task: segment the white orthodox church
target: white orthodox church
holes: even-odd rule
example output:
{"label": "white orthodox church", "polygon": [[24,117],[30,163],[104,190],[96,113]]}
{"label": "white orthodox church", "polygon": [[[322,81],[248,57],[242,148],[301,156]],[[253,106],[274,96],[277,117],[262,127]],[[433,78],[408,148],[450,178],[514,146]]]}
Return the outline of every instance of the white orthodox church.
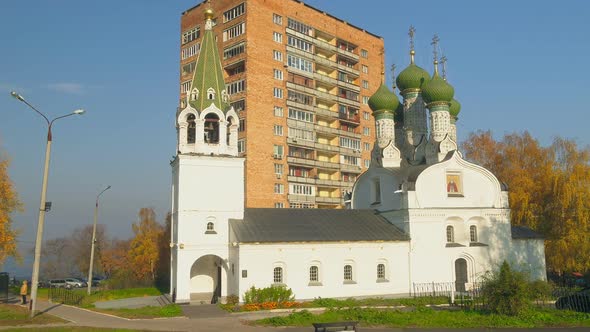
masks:
{"label": "white orthodox church", "polygon": [[402,71],[396,81],[404,103],[383,84],[369,101],[376,122],[377,136],[369,169],[359,177],[353,188],[350,209],[334,210],[312,209],[269,209],[244,207],[244,159],[238,156],[237,145],[238,116],[230,105],[225,87],[222,68],[211,27],[213,14],[207,9],[205,31],[186,107],[177,113],[178,153],[171,163],[173,178],[172,194],[171,291],[177,303],[223,300],[228,295],[242,296],[251,286],[287,285],[298,299],[367,296],[401,296],[411,294],[414,283],[453,282],[457,291],[468,289],[483,274],[506,260],[521,268],[528,269],[534,278],[545,279],[544,240],[528,228],[511,226],[507,188],[489,171],[465,160],[457,148],[455,123],[460,107],[454,97],[454,90],[438,73],[436,57],[433,78],[428,72],[414,64],[414,52],[412,48],[410,65]]}

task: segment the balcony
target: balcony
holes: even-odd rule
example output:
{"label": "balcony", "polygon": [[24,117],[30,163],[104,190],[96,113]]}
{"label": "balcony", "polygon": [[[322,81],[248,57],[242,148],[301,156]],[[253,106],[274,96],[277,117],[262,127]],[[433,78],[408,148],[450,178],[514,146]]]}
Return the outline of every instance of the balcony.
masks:
{"label": "balcony", "polygon": [[315,183],[317,184],[317,186],[337,187],[341,187],[342,185],[341,181],[337,180],[323,179],[317,179]]}
{"label": "balcony", "polygon": [[340,169],[340,164],[338,163],[326,161],[321,161],[317,160],[319,161],[315,161],[314,166],[318,168],[330,170],[336,170]]}
{"label": "balcony", "polygon": [[356,54],[352,52],[342,48],[337,47],[337,52],[342,55],[347,57],[357,62],[359,61],[359,56]]}
{"label": "balcony", "polygon": [[316,179],[312,177],[304,177],[288,175],[288,181],[291,182],[295,183],[314,184],[316,183]]}
{"label": "balcony", "polygon": [[343,202],[342,198],[336,197],[328,197],[316,196],[315,198],[315,202],[319,203],[330,204],[337,204],[342,205],[343,203]]}
{"label": "balcony", "polygon": [[359,114],[350,114],[342,112],[339,112],[338,115],[339,119],[342,120],[349,122],[360,124],[360,118]]}
{"label": "balcony", "polygon": [[315,108],[311,105],[304,104],[294,100],[287,99],[286,103],[287,105],[288,106],[297,108],[303,110],[305,110],[313,112],[313,111],[318,108]]}
{"label": "balcony", "polygon": [[314,149],[315,148],[317,143],[316,143],[312,141],[301,139],[287,137],[287,142],[289,145],[293,145],[297,146],[310,148]]}
{"label": "balcony", "polygon": [[359,70],[358,70],[353,67],[348,66],[344,64],[336,63],[337,68],[339,69],[355,76],[358,77],[360,74]]}
{"label": "balcony", "polygon": [[292,194],[288,194],[288,200],[291,202],[311,203],[315,203],[316,199],[316,197],[315,196],[299,195]]}
{"label": "balcony", "polygon": [[288,164],[299,165],[311,167],[315,167],[316,165],[316,160],[312,159],[303,158],[299,157],[288,156],[287,159]]}
{"label": "balcony", "polygon": [[354,165],[344,164],[340,164],[340,169],[345,172],[358,174],[361,173],[362,170],[360,166]]}
{"label": "balcony", "polygon": [[[333,87],[337,86],[340,82],[338,80],[329,76],[322,74],[316,72],[315,74],[314,72],[313,78],[317,80],[319,82],[321,82],[330,86]],[[354,87],[356,86],[351,84],[347,83],[346,84],[347,87],[349,85]],[[360,92],[360,87],[357,87],[359,90]],[[341,86],[345,86],[344,84]]]}
{"label": "balcony", "polygon": [[332,111],[331,110],[319,107],[315,107],[311,109],[314,111],[315,111],[316,115],[331,118],[337,118],[338,116],[338,112]]}

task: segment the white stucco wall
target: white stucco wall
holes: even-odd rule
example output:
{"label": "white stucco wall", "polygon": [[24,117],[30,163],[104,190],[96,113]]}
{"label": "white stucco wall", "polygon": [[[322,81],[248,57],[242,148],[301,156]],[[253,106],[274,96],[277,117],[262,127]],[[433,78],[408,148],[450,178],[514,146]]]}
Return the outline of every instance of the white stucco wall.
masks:
{"label": "white stucco wall", "polygon": [[[400,189],[401,181],[393,172],[385,168],[375,167],[371,167],[357,179],[354,185],[351,201],[353,209],[374,209],[382,211],[389,210],[394,210],[402,208],[402,198],[401,193],[397,192]],[[380,190],[379,194],[380,198],[379,203],[375,203],[376,187],[376,181],[380,182],[378,186]]]}
{"label": "white stucco wall", "polygon": [[[408,241],[405,242],[378,242],[277,244],[240,244],[239,277],[239,295],[242,301],[244,293],[252,286],[259,288],[271,286],[273,282],[273,270],[276,264],[284,265],[284,284],[293,290],[296,299],[311,299],[319,297],[329,298],[359,296],[377,296],[395,294],[405,294],[409,293],[408,264]],[[312,264],[318,264],[319,268],[321,286],[309,286],[309,269]],[[344,282],[343,270],[345,264],[353,264],[353,278],[356,283],[350,284]],[[386,264],[386,278],[389,282],[377,282],[377,266],[380,262]],[[241,278],[242,270],[247,270],[247,278]]]}

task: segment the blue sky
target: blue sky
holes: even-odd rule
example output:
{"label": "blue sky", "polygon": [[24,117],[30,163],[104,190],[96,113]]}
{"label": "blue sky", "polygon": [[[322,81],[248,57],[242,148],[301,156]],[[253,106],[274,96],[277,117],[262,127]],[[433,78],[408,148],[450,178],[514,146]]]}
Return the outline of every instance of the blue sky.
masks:
{"label": "blue sky", "polygon": [[[101,197],[100,222],[106,224],[108,233],[124,238],[131,235],[131,223],[136,221],[139,207],[154,206],[160,221],[169,210],[171,177],[169,163],[175,151],[174,117],[178,98],[179,54],[179,22],[181,12],[197,4],[194,0],[158,1],[154,0],[98,1],[55,0],[51,1],[0,1],[0,38],[3,42],[0,59],[0,151],[11,158],[10,175],[25,206],[24,212],[14,214],[15,226],[23,231],[19,243],[23,253],[32,245],[36,229],[46,130],[43,120],[8,94],[15,89],[51,118],[83,107],[87,114],[62,120],[55,124],[48,195],[54,209],[46,217],[45,239],[69,234],[72,229],[91,223],[96,194],[109,184],[113,188]],[[459,138],[463,139],[470,131],[491,129],[497,136],[514,131],[528,130],[545,145],[558,135],[574,139],[583,146],[590,143],[586,111],[588,68],[587,59],[590,52],[590,3],[581,0],[564,2],[534,1],[396,1],[310,0],[305,2],[385,38],[387,67],[395,63],[400,70],[409,63],[407,30],[410,25],[416,26],[416,63],[432,72],[431,37],[436,32],[439,36],[441,49],[448,59],[448,78],[463,106],[458,124]]]}

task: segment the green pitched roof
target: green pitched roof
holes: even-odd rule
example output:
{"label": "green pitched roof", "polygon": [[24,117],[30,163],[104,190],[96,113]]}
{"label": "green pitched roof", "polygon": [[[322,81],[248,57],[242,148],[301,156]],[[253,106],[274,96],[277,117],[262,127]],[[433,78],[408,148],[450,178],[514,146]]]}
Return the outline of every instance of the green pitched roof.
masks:
{"label": "green pitched roof", "polygon": [[[216,43],[211,27],[210,19],[208,16],[204,34],[193,77],[191,88],[187,93],[189,97],[189,104],[194,108],[200,111],[208,107],[213,103],[218,108],[223,111],[229,110],[229,102],[224,102],[222,92],[226,89],[221,61]],[[193,101],[190,96],[194,88],[198,89],[198,96]],[[212,88],[215,91],[214,98],[210,100],[207,91]]]}

